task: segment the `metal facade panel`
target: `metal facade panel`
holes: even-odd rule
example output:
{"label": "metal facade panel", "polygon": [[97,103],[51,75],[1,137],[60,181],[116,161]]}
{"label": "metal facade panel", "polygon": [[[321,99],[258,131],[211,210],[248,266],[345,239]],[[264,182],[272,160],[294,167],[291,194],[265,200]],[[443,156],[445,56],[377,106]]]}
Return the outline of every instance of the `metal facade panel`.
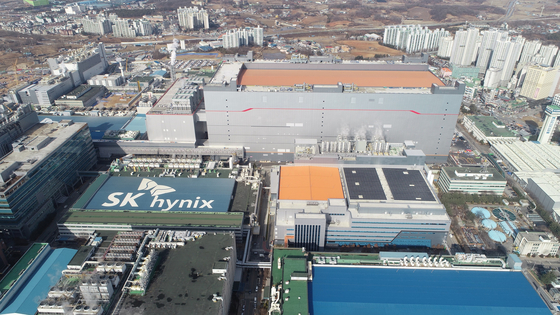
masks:
{"label": "metal facade panel", "polygon": [[[295,138],[315,138],[319,141],[334,141],[339,135],[352,137],[360,131],[365,130],[368,138],[379,138],[398,143],[410,140],[417,142],[416,149],[422,149],[428,160],[434,156],[447,157],[459,110],[462,94],[448,94],[380,93],[376,94],[360,93],[266,92],[205,91],[206,110],[209,141],[216,145],[242,145],[256,152],[274,152],[281,148],[293,150]],[[267,103],[263,102],[263,96],[267,96]]]}

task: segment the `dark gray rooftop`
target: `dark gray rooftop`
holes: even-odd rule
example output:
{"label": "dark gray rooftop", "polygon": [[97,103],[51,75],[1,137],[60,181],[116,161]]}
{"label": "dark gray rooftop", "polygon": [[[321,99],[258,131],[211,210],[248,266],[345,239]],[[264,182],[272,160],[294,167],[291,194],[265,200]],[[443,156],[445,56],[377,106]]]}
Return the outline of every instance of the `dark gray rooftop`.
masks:
{"label": "dark gray rooftop", "polygon": [[344,174],[348,190],[349,199],[380,200],[385,200],[387,199],[378,175],[375,168],[344,168]]}
{"label": "dark gray rooftop", "polygon": [[80,266],[85,262],[89,255],[89,254],[94,247],[92,246],[80,246],[78,250],[74,256],[68,264],[69,265],[76,266]]}
{"label": "dark gray rooftop", "polygon": [[[220,314],[221,301],[212,302],[212,295],[216,293],[223,297],[224,280],[218,280],[219,274],[212,274],[212,267],[225,257],[232,257],[232,251],[226,251],[224,247],[235,246],[234,236],[227,234],[207,234],[193,242],[187,242],[185,246],[174,249],[160,250],[159,265],[155,270],[152,279],[144,296],[132,295],[127,296],[120,314]],[[233,278],[233,274],[226,276]]]}
{"label": "dark gray rooftop", "polygon": [[383,168],[383,172],[389,186],[394,199],[397,200],[407,200],[430,201],[435,201],[434,195],[428,186],[422,174],[417,170],[412,170],[396,168]]}

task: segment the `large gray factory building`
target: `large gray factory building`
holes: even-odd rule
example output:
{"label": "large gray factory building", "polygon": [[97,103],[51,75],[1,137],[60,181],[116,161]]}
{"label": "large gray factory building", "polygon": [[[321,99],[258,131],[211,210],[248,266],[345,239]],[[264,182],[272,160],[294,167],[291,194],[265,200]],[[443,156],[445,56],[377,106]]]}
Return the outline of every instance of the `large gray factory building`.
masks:
{"label": "large gray factory building", "polygon": [[[188,142],[190,147],[241,148],[251,160],[289,161],[317,157],[322,155],[359,162],[360,156],[394,155],[395,148],[402,155],[424,153],[426,163],[446,162],[465,86],[457,83],[453,86],[447,86],[428,70],[427,65],[413,65],[366,63],[320,64],[296,64],[272,62],[223,64],[208,84],[203,87],[204,102],[199,102],[196,92],[192,93],[188,81],[178,81],[154,108],[168,107],[164,112],[151,110],[147,116],[147,127],[150,140],[157,141]],[[160,104],[164,99],[171,99],[168,105]]]}

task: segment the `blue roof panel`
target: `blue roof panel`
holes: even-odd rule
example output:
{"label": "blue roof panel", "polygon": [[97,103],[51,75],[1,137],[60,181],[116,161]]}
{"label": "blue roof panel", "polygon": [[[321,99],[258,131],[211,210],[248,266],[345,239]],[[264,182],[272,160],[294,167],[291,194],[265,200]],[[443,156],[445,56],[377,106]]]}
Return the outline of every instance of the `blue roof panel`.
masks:
{"label": "blue roof panel", "polygon": [[310,304],[311,314],[329,315],[348,314],[372,314],[372,309],[376,315],[415,314],[494,315],[498,314],[519,315],[550,315],[549,310],[521,272],[486,271],[383,268],[365,268],[313,266],[313,281],[309,283]]}
{"label": "blue roof panel", "polygon": [[133,118],[125,127],[124,129],[128,131],[138,131],[141,133],[145,133],[147,128],[146,127],[146,115],[144,114],[139,114]]}
{"label": "blue roof panel", "polygon": [[101,139],[107,130],[118,130],[122,128],[132,117],[127,116],[123,117],[116,117],[112,116],[108,117],[84,116],[77,115],[71,116],[38,115],[40,121],[46,118],[49,118],[54,121],[58,122],[62,120],[69,119],[73,120],[75,122],[84,122],[88,123],[92,139]]}
{"label": "blue roof panel", "polygon": [[1,314],[20,314],[33,315],[37,312],[37,308],[40,301],[46,298],[49,290],[57,283],[61,276],[64,269],[66,269],[68,263],[76,253],[78,251],[73,249],[62,248],[53,250],[40,266],[34,272],[14,296],[15,296]]}

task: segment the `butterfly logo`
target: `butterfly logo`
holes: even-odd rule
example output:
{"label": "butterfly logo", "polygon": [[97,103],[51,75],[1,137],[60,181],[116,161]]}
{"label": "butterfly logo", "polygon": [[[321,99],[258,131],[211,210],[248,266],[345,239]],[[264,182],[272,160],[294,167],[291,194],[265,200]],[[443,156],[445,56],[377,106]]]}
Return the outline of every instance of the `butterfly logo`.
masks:
{"label": "butterfly logo", "polygon": [[163,185],[159,185],[154,181],[149,179],[143,178],[138,188],[138,190],[150,190],[150,192],[152,196],[156,196],[168,193],[175,192],[176,190],[168,186]]}

